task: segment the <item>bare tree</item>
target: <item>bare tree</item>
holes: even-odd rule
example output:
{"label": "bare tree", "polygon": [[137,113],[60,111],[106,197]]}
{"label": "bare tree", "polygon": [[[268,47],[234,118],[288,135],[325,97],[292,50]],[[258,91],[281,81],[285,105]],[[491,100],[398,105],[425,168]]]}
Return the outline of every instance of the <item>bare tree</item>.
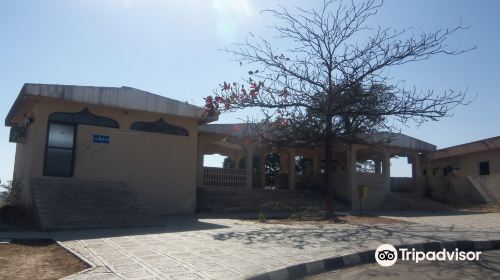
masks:
{"label": "bare tree", "polygon": [[251,34],[245,42],[235,44],[225,50],[234,56],[236,61],[252,69],[245,81],[230,83],[224,82],[214,94],[205,98],[207,114],[212,114],[252,107],[260,108],[265,115],[262,137],[268,136],[270,128],[274,131],[273,136],[268,138],[288,145],[323,144],[325,148],[326,169],[325,184],[327,215],[333,217],[331,176],[332,162],[332,144],[336,137],[354,137],[359,134],[379,130],[394,131],[396,123],[413,122],[419,124],[428,120],[437,120],[448,115],[451,109],[461,104],[466,104],[464,91],[449,90],[438,94],[431,90],[424,91],[405,87],[404,83],[394,83],[386,70],[390,67],[428,59],[438,54],[455,55],[474,49],[450,48],[447,44],[448,39],[457,32],[467,28],[460,25],[451,29],[439,29],[433,32],[416,35],[408,29],[398,30],[380,27],[370,28],[367,24],[369,18],[376,14],[384,2],[376,0],[367,0],[363,2],[325,0],[320,10],[305,10],[298,7],[294,14],[282,7],[276,10],[264,10],[276,19],[276,24],[271,27],[276,34],[275,43],[263,38],[257,38]]}

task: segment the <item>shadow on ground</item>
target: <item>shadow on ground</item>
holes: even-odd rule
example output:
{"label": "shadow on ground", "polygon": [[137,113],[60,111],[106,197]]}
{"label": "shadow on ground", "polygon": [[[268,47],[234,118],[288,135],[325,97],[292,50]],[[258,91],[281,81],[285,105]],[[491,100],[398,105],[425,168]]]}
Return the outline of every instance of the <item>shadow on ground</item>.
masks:
{"label": "shadow on ground", "polygon": [[[362,247],[373,248],[373,244],[378,244],[389,243],[395,245],[408,243],[409,239],[413,243],[436,241],[440,242],[454,240],[483,240],[498,236],[498,230],[494,229],[483,229],[475,231],[469,228],[452,225],[408,224],[372,224],[368,225],[360,224],[329,224],[307,225],[301,226],[293,225],[289,226],[277,225],[270,227],[263,226],[259,229],[247,229],[226,231],[212,234],[212,238],[220,241],[233,240],[247,245],[256,244],[254,245],[271,244],[277,244],[298,249],[313,248],[320,248],[332,242],[345,249],[349,249],[350,244],[355,244],[357,248]],[[451,212],[443,215],[459,215]],[[477,214],[475,213],[462,213],[462,215]]]}
{"label": "shadow on ground", "polygon": [[80,240],[91,239],[127,236],[157,234],[167,233],[188,232],[206,230],[220,229],[227,228],[226,226],[199,220],[198,217],[190,215],[186,215],[184,216],[171,216],[162,218],[162,223],[165,226],[138,227],[109,228],[95,229],[70,230],[64,231],[54,231],[50,234],[54,236],[60,241]]}

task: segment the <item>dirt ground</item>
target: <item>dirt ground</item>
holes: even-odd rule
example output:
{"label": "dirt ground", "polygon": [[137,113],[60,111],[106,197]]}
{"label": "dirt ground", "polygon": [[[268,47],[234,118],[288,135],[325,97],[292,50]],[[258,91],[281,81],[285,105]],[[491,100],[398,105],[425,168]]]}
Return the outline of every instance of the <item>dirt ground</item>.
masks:
{"label": "dirt ground", "polygon": [[13,241],[10,243],[0,243],[0,279],[40,279],[44,280],[53,279],[60,279],[88,268],[86,264],[67,251],[56,243],[50,240],[27,240],[23,241]]}
{"label": "dirt ground", "polygon": [[[356,224],[409,224],[409,222],[390,218],[374,216],[366,215],[356,215],[342,214],[337,216],[341,223]],[[265,221],[265,223],[272,224],[291,224],[289,225],[298,224],[330,224],[337,223],[331,220],[307,219],[270,219]]]}

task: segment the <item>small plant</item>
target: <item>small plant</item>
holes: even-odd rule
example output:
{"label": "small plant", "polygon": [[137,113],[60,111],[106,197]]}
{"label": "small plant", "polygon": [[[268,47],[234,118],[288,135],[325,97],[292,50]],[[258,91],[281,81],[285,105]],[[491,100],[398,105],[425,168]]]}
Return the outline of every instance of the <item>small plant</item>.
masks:
{"label": "small plant", "polygon": [[17,204],[19,199],[20,199],[22,189],[21,186],[21,181],[15,178],[14,179],[9,181],[8,180],[6,184],[0,184],[0,203],[8,204],[10,205]]}
{"label": "small plant", "polygon": [[32,225],[32,221],[28,211],[20,203],[22,192],[22,185],[21,180],[14,177],[14,179],[6,183],[0,184],[0,220],[8,224],[17,225],[28,226]]}
{"label": "small plant", "polygon": [[258,217],[258,221],[262,223],[265,223],[266,221],[266,216],[264,212],[262,211],[260,211]]}

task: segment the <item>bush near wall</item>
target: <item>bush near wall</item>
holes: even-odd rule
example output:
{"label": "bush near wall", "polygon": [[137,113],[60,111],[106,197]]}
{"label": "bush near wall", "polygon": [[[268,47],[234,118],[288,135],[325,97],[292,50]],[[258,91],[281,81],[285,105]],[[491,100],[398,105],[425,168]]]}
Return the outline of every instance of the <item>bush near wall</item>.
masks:
{"label": "bush near wall", "polygon": [[0,221],[8,224],[19,225],[31,225],[31,216],[27,214],[26,209],[19,205],[19,201],[21,194],[21,189],[20,180],[14,179],[4,184],[1,184],[0,193]]}

